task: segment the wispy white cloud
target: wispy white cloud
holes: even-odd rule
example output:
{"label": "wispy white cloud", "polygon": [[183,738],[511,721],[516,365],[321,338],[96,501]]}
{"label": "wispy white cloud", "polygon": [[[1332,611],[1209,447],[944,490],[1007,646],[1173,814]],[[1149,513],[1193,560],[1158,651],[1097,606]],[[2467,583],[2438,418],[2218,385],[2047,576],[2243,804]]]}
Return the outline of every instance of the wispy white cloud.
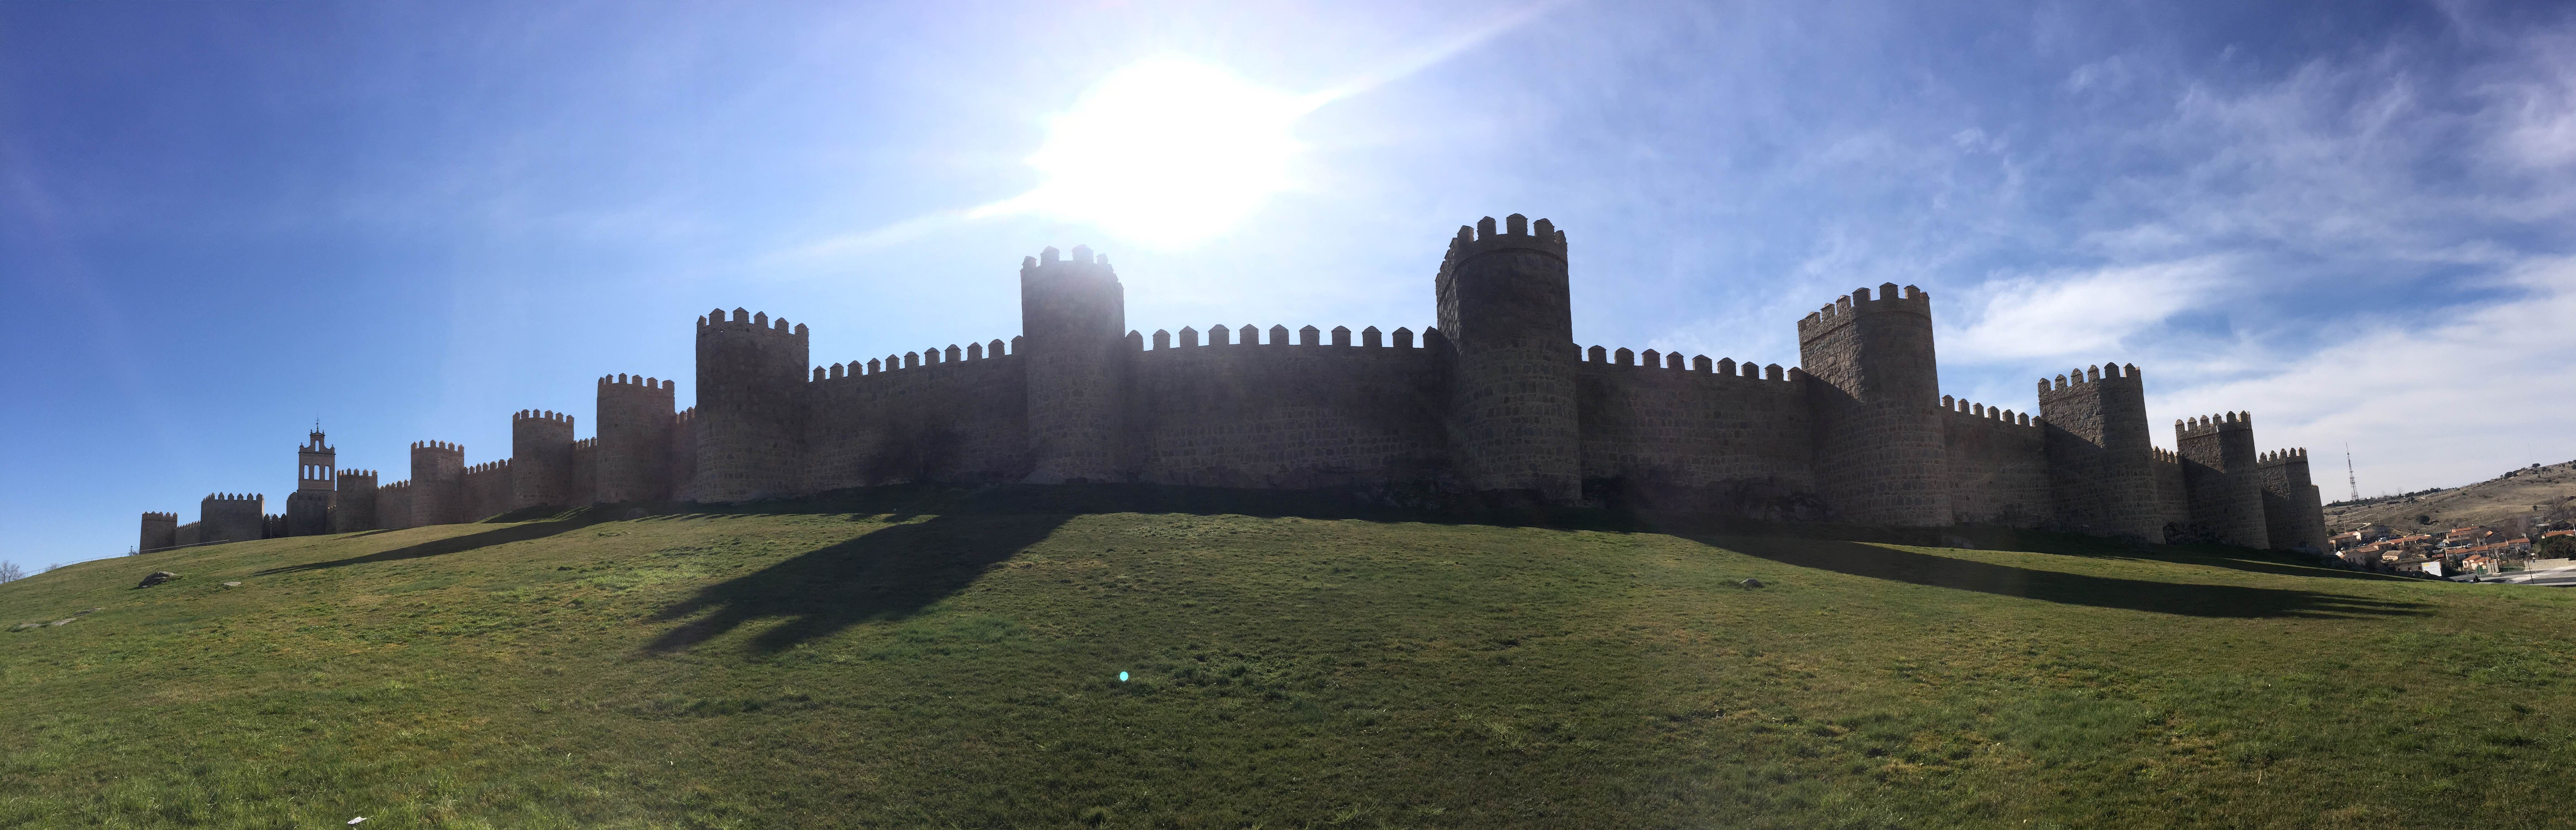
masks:
{"label": "wispy white cloud", "polygon": [[[2519,57],[2510,71],[2498,72],[2478,84],[2477,95],[2485,101],[2494,124],[2485,153],[2491,163],[2504,170],[2562,177],[2576,170],[2576,33],[2541,32],[2506,41],[2507,48]],[[2564,188],[2552,191],[2561,197],[2552,203],[2564,207]]]}
{"label": "wispy white cloud", "polygon": [[2157,423],[2217,411],[2251,410],[2258,416],[2257,433],[2267,447],[2306,445],[2319,453],[2351,443],[2357,454],[2366,493],[2466,483],[2527,463],[2552,463],[2576,458],[2576,434],[2567,431],[2566,393],[2576,382],[2576,298],[2576,257],[2535,258],[2507,271],[2498,287],[2512,292],[2508,299],[2451,309],[2426,323],[2383,321],[2354,327],[2320,326],[2313,334],[2329,344],[2259,376],[2168,391],[2151,398]]}
{"label": "wispy white cloud", "polygon": [[[2144,163],[2100,179],[2092,199],[2062,216],[2021,215],[2016,224],[2065,241],[2037,247],[2038,260],[2081,256],[2101,264],[2075,268],[2007,268],[1952,296],[1941,343],[1946,380],[1973,392],[2026,389],[2015,369],[2131,360],[2146,368],[2156,422],[2220,411],[2253,410],[2266,448],[2307,445],[2321,454],[2355,446],[2366,492],[2465,483],[2520,464],[2576,458],[2557,399],[2576,386],[2576,274],[2564,228],[2576,206],[2576,57],[2567,32],[2484,33],[2465,62],[2404,38],[2309,60],[2266,82],[2231,82],[2131,58],[2103,59],[2074,70],[2062,88],[2091,97],[2168,94],[2171,104],[2158,119],[2042,134],[2027,154],[2064,158],[2100,145],[2105,155]],[[1964,151],[1985,133],[1953,138]],[[2008,407],[2029,394],[1998,395]]]}
{"label": "wispy white cloud", "polygon": [[2178,313],[2214,304],[2227,294],[2232,258],[2217,253],[2177,261],[2101,268],[2083,272],[2021,276],[1991,280],[1971,290],[1967,325],[1943,343],[1944,360],[1974,363],[2041,358],[2100,359],[2126,349],[2130,338],[2160,325]]}

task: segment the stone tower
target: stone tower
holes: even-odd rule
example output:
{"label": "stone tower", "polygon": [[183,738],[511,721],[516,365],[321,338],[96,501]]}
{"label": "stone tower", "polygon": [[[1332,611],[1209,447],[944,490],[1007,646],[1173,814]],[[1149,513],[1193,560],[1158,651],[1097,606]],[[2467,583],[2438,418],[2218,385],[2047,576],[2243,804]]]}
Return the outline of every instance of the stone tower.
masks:
{"label": "stone tower", "polygon": [[217,493],[208,495],[201,502],[198,542],[224,542],[257,540],[265,538],[264,494]]}
{"label": "stone tower", "polygon": [[666,500],[672,498],[673,484],[671,478],[675,396],[674,382],[620,374],[601,377],[597,385],[596,420],[597,440],[595,501],[606,503]]}
{"label": "stone tower", "polygon": [[411,448],[410,527],[464,522],[468,507],[464,485],[465,469],[462,446],[438,441],[414,442]]}
{"label": "stone tower", "polygon": [[1484,217],[1472,228],[1462,226],[1451,242],[1435,278],[1437,327],[1456,354],[1450,402],[1455,463],[1471,490],[1528,493],[1550,503],[1569,503],[1581,499],[1581,470],[1575,375],[1578,348],[1572,340],[1567,242],[1547,218],[1530,225],[1523,215],[1512,214],[1498,233],[1493,217]]}
{"label": "stone tower", "polygon": [[569,506],[572,488],[575,422],[572,416],[550,411],[522,410],[514,414],[512,421],[512,451],[510,467],[510,508],[517,509],[538,506]]}
{"label": "stone tower", "polygon": [[1125,359],[1124,289],[1105,257],[1077,245],[1069,259],[1060,259],[1058,250],[1046,247],[1037,258],[1024,258],[1020,274],[1023,322],[1027,423],[1031,470],[1025,480],[1032,483],[1099,482],[1119,480]]}
{"label": "stone tower", "polygon": [[2307,451],[2302,447],[2262,454],[2257,460],[2269,548],[2285,550],[2300,548],[2324,550],[2327,534],[2323,519],[2321,493],[2311,480]]}
{"label": "stone tower", "polygon": [[141,515],[140,534],[136,552],[147,552],[177,546],[177,514],[166,512],[146,512]]}
{"label": "stone tower", "polygon": [[2154,455],[2141,378],[2135,365],[2106,364],[2056,377],[2055,384],[2041,379],[2038,392],[2055,512],[2060,521],[2096,535],[2127,535],[2163,543],[2163,518],[2153,464]]}
{"label": "stone tower", "polygon": [[800,490],[803,427],[810,337],[806,327],[736,308],[728,321],[720,309],[699,321],[696,346],[696,381],[699,472],[694,499],[708,502],[735,502],[791,495]]}
{"label": "stone tower", "polygon": [[331,533],[330,513],[335,503],[335,449],[325,443],[325,434],[317,425],[308,435],[308,442],[298,449],[298,488],[287,498],[286,531],[289,536],[321,535]]}
{"label": "stone tower", "polygon": [[2176,422],[2176,431],[2191,519],[2228,543],[2266,548],[2271,532],[2264,515],[2261,482],[2256,466],[2259,459],[2251,429],[2250,413],[2233,412]]}
{"label": "stone tower", "polygon": [[332,533],[343,533],[378,529],[384,526],[379,522],[378,475],[374,470],[349,469],[337,471],[335,505],[332,512]]}
{"label": "stone tower", "polygon": [[1940,398],[1928,293],[1887,282],[1873,299],[1869,288],[1862,288],[1798,322],[1800,349],[1815,426],[1816,466],[1820,491],[1846,522],[1915,526],[1947,525],[1953,521],[1947,498],[1944,427],[1938,418]]}

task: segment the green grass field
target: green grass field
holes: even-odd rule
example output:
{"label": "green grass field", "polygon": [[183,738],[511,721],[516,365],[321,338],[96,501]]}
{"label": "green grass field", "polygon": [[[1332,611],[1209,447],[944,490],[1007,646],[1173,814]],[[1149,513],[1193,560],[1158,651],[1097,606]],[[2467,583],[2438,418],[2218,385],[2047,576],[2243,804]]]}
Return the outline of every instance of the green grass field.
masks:
{"label": "green grass field", "polygon": [[[326,827],[612,827],[1584,827],[1972,828],[2565,826],[2575,700],[2576,604],[2558,589],[2444,584],[2329,571],[2233,549],[2133,548],[2077,537],[1959,529],[1982,550],[1899,545],[1942,538],[1827,528],[1717,528],[1574,513],[1511,524],[1313,511],[1306,516],[1245,516],[1208,504],[1148,503],[1139,513],[993,492],[890,490],[734,512],[654,514],[604,507],[566,518],[230,544],[83,563],[0,587],[0,827]],[[154,569],[184,578],[137,590]]]}

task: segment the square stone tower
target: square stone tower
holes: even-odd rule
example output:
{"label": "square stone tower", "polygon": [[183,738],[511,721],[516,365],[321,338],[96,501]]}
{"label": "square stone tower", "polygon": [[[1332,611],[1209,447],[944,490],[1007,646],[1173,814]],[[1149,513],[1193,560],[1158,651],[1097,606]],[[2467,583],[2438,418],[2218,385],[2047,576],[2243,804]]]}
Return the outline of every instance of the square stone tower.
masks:
{"label": "square stone tower", "polygon": [[266,537],[266,516],[264,512],[264,494],[216,493],[201,499],[199,542],[225,542],[258,540]]}
{"label": "square stone tower", "polygon": [[2141,377],[2135,365],[2106,364],[2056,377],[2055,384],[2041,379],[2038,390],[2055,520],[2096,535],[2133,536],[2155,542],[2164,542],[2164,518],[2153,465],[2154,455]]}
{"label": "square stone tower", "polygon": [[2265,517],[2260,475],[2257,469],[2259,459],[2251,429],[2250,413],[2233,412],[2176,422],[2176,430],[2192,522],[2216,534],[2222,542],[2255,547],[2268,547],[2271,531]]}
{"label": "square stone tower", "polygon": [[2263,496],[2263,506],[2271,548],[2285,550],[2305,548],[2323,551],[2328,533],[2323,520],[2321,493],[2311,480],[2307,451],[2303,447],[2260,454],[2257,463]]}

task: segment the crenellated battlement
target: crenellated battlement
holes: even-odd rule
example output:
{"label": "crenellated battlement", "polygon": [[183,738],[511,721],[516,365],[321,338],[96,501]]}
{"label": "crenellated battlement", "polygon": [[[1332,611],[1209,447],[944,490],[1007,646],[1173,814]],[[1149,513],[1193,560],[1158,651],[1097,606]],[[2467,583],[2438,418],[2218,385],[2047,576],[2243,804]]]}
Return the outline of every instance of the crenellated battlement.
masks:
{"label": "crenellated battlement", "polygon": [[2142,385],[2142,378],[2135,364],[2124,365],[2113,363],[2108,363],[2085,368],[2072,370],[2068,373],[2055,376],[2053,384],[2050,378],[2041,378],[2037,383],[2039,396],[2044,400],[2054,397],[2079,392],[2085,386],[2107,382],[2138,386]]}
{"label": "crenellated battlement", "polygon": [[[814,367],[811,371],[810,383],[866,377],[900,371],[946,365],[992,361],[1017,356],[1006,351],[1005,342],[997,338],[984,343],[968,343],[962,347],[952,344],[943,349],[935,348],[862,361],[854,360],[845,364],[837,363]],[[1020,340],[1015,337],[1011,341],[1015,346]]]}
{"label": "crenellated battlement", "polygon": [[2303,448],[2290,448],[2262,453],[2257,460],[2258,467],[2265,467],[2308,463],[2308,452]]}
{"label": "crenellated battlement", "polygon": [[[2155,449],[2138,367],[2109,361],[2038,381],[2038,409],[2026,413],[1942,394],[1928,291],[1892,283],[1859,288],[1795,322],[1800,354],[1789,365],[1575,342],[1566,234],[1549,221],[1516,214],[1460,227],[1439,258],[1430,327],[1252,324],[1131,329],[1118,273],[1091,247],[1046,248],[1020,262],[1020,336],[950,344],[843,362],[812,364],[810,327],[740,307],[698,317],[691,401],[678,401],[675,380],[630,373],[597,375],[597,438],[575,439],[573,414],[534,407],[513,412],[509,457],[468,466],[461,443],[413,441],[409,479],[379,486],[375,470],[338,470],[316,422],[284,524],[299,536],[323,513],[334,533],[473,521],[523,508],[672,500],[738,502],[900,482],[1109,482],[1263,488],[1412,487],[1500,504],[1617,504],[1625,500],[1784,519],[1921,527],[1992,521],[2163,541],[2179,523],[2187,536],[2259,543],[2253,519],[2311,509],[2303,449],[2256,452],[2248,412],[2178,420],[2179,450]],[[263,538],[259,494],[209,495],[202,541]],[[144,513],[140,550],[169,539],[202,540],[171,513]],[[2248,498],[2244,479],[2262,468],[2262,499]]]}
{"label": "crenellated battlement", "polygon": [[664,380],[638,375],[621,374],[602,376],[598,381],[598,385],[605,391],[611,391],[611,388],[630,388],[640,391],[656,391],[671,393],[676,391],[675,381]]}
{"label": "crenellated battlement", "polygon": [[1566,257],[1567,246],[1565,234],[1554,227],[1551,220],[1542,218],[1532,224],[1522,214],[1510,214],[1498,233],[1495,219],[1488,215],[1472,226],[1461,226],[1451,241],[1439,271],[1445,276],[1470,259],[1501,250],[1522,250],[1538,252],[1561,260]]}
{"label": "crenellated battlement", "polygon": [[[1242,326],[1239,331],[1219,324],[1207,330],[1205,343],[1201,343],[1201,332],[1193,327],[1183,327],[1176,338],[1170,330],[1157,330],[1150,337],[1131,330],[1125,337],[1135,351],[1162,351],[1181,349],[1238,346],[1286,346],[1366,349],[1418,349],[1414,330],[1400,326],[1390,334],[1372,326],[1355,333],[1346,326],[1337,326],[1328,333],[1312,325],[1303,326],[1293,333],[1282,324],[1269,328],[1269,343],[1262,342],[1262,329],[1252,325]],[[1432,347],[1437,328],[1425,328],[1419,348]]]}
{"label": "crenellated battlement", "polygon": [[1797,368],[1770,364],[1766,366],[1748,361],[1740,364],[1732,358],[1712,360],[1703,354],[1686,359],[1679,351],[1666,353],[1651,349],[1638,353],[1626,348],[1610,350],[1603,346],[1596,345],[1579,351],[1578,358],[1585,366],[1618,367],[1679,372],[1754,380],[1789,381],[1802,374]]}
{"label": "crenellated battlement", "polygon": [[698,332],[701,337],[727,332],[757,333],[780,337],[792,337],[802,341],[810,336],[806,326],[798,323],[792,327],[784,317],[773,320],[764,312],[752,313],[738,307],[727,320],[723,309],[716,309],[698,319]]}
{"label": "crenellated battlement", "polygon": [[2003,425],[2034,427],[2046,425],[2044,420],[2034,418],[2027,413],[2016,412],[1969,401],[1945,394],[1941,399],[1941,408],[1955,416],[1964,416],[1969,419],[1990,421]]}
{"label": "crenellated battlement", "polygon": [[1800,320],[1797,326],[1802,343],[1821,337],[1846,325],[1861,316],[1882,313],[1907,313],[1930,317],[1929,294],[1912,285],[1903,286],[1901,296],[1897,284],[1884,282],[1878,289],[1877,298],[1873,300],[1870,288],[1859,288]]}
{"label": "crenellated battlement", "polygon": [[2219,414],[2176,420],[2175,425],[2177,436],[2184,438],[2218,434],[2224,432],[2251,431],[2251,412],[2228,412]]}
{"label": "crenellated battlement", "polygon": [[1110,264],[1105,254],[1096,254],[1086,245],[1076,245],[1071,251],[1069,259],[1051,245],[1043,249],[1038,256],[1024,257],[1021,269],[1023,275],[1052,270],[1064,265],[1094,265],[1105,271]]}

